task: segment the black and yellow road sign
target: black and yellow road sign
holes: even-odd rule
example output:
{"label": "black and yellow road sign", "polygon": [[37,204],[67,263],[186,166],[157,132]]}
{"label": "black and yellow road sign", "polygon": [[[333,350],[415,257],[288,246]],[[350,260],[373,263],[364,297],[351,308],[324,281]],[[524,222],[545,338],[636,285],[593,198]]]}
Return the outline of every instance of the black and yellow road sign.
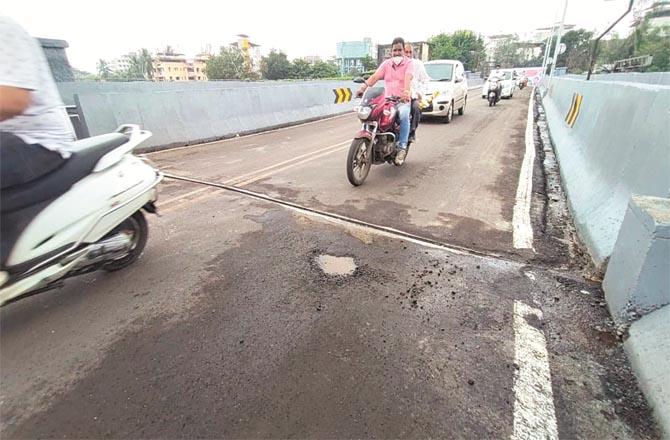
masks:
{"label": "black and yellow road sign", "polygon": [[571,127],[573,127],[578,117],[583,98],[583,96],[577,93],[574,93],[570,109],[565,119],[566,123]]}
{"label": "black and yellow road sign", "polygon": [[352,96],[352,92],[350,88],[336,88],[338,89],[333,89],[333,91],[335,95],[335,99],[334,104],[338,104],[351,101]]}

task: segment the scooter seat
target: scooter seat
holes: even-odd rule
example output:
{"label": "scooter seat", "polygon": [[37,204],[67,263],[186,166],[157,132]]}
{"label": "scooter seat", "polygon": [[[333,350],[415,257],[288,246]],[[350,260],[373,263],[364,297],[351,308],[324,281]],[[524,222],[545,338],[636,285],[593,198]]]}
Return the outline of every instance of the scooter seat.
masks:
{"label": "scooter seat", "polygon": [[8,188],[2,191],[0,208],[3,213],[17,210],[49,200],[54,199],[63,194],[73,185],[80,180],[89,175],[99,160],[106,154],[130,140],[126,135],[118,133],[110,133],[74,142],[67,150],[73,153],[62,166],[40,178],[23,185]]}

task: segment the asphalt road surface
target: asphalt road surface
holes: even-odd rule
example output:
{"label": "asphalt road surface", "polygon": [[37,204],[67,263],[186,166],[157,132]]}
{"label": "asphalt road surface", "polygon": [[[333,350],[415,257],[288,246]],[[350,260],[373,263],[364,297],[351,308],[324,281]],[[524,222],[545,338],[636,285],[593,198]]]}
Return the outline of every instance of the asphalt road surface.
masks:
{"label": "asphalt road surface", "polygon": [[[65,287],[16,302],[1,309],[1,433],[3,438],[531,438],[659,438],[658,432],[621,349],[621,337],[609,321],[599,283],[584,278],[585,270],[565,237],[549,240],[546,231],[569,229],[569,225],[546,224],[541,155],[535,160],[531,213],[534,235],[533,248],[514,248],[514,210],[524,156],[529,93],[527,89],[492,109],[472,90],[465,114],[448,123],[424,121],[404,166],[374,165],[364,186],[353,188],[346,179],[345,162],[348,147],[359,124],[353,114],[251,136],[148,155],[165,173],[211,184],[165,179],[158,204],[161,217],[149,216],[150,238],[144,255],[134,266],[118,273],[97,273],[66,281]],[[245,195],[215,186],[230,185],[252,192]]]}

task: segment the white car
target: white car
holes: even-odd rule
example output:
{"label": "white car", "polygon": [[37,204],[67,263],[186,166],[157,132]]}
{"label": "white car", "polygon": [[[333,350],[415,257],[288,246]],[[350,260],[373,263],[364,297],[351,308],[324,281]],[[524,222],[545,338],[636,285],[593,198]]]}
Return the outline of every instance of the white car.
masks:
{"label": "white car", "polygon": [[422,101],[422,116],[430,116],[441,117],[445,123],[450,122],[456,109],[461,116],[464,112],[467,101],[468,86],[463,65],[460,61],[454,60],[434,60],[424,63],[426,72],[431,79],[424,87],[424,95]]}
{"label": "white car", "polygon": [[[501,98],[512,98],[514,93],[517,88],[516,81],[513,77],[512,71],[503,71],[504,78],[501,82],[502,86]],[[487,78],[487,80],[482,87],[482,99],[487,99],[488,93],[489,82]]]}

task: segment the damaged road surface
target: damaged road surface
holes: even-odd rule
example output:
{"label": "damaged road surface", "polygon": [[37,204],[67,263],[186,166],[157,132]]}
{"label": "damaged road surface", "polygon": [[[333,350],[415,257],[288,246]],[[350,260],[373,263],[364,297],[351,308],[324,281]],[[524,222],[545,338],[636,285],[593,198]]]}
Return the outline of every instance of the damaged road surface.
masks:
{"label": "damaged road surface", "polygon": [[[339,221],[214,187],[172,181],[163,188],[164,216],[150,218],[151,237],[144,255],[137,265],[117,274],[97,273],[68,281],[63,289],[21,300],[2,309],[1,434],[3,438],[161,438],[172,437],[263,438],[609,438],[652,439],[660,437],[623,353],[620,336],[609,322],[598,283],[586,281],[567,263],[552,268],[538,238],[535,250],[543,259],[511,249],[510,224],[516,181],[503,182],[516,173],[496,165],[486,178],[506,188],[468,184],[467,175],[444,177],[464,184],[447,202],[439,168],[430,178],[420,179],[421,161],[447,154],[424,147],[413,167],[372,169],[370,188],[358,188],[355,202],[351,194],[325,194],[328,181],[335,192],[345,182],[344,153],[333,153],[286,169],[294,157],[310,158],[308,133],[321,123],[333,144],[356,124],[346,117],[223,143],[156,154],[151,158],[174,174],[195,176],[199,155],[207,156],[203,178],[220,182],[243,175],[247,181],[280,170],[248,186],[307,205],[346,214],[378,224],[439,239],[442,247],[351,223]],[[425,228],[441,212],[465,212],[472,189],[498,195],[496,213],[470,203],[472,218],[491,229],[490,235],[468,239],[473,251],[465,249],[469,221]],[[492,114],[470,102],[466,116],[454,119],[453,126],[511,116],[498,108],[527,107],[527,100],[504,101]],[[410,197],[382,212],[367,198],[390,199],[415,189],[394,187],[395,179],[413,180],[423,195],[412,207]],[[451,126],[426,123],[420,130],[421,142],[450,136]],[[522,160],[523,142],[495,141],[486,146]],[[305,183],[320,165],[323,190]],[[288,135],[300,150],[291,155],[291,145],[280,143]],[[264,152],[279,144],[273,163]],[[470,146],[485,144],[473,133]],[[220,148],[221,162],[215,164],[215,148]],[[236,168],[224,176],[225,162]],[[316,168],[302,174],[302,165]]]}

